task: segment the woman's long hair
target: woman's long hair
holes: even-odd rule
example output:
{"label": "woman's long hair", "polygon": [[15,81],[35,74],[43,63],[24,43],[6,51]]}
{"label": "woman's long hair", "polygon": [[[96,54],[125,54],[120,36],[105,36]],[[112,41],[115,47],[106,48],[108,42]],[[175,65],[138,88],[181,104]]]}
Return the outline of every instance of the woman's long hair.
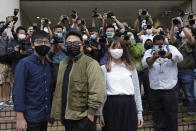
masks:
{"label": "woman's long hair", "polygon": [[110,53],[109,49],[118,49],[120,46],[123,50],[123,54],[121,58],[122,61],[125,65],[128,70],[132,70],[133,68],[133,67],[128,51],[126,44],[126,43],[123,42],[119,37],[115,37],[111,43],[110,48],[109,46],[108,51],[109,57],[107,62],[106,65],[107,72],[110,72],[112,67],[111,68],[112,61],[112,57]]}

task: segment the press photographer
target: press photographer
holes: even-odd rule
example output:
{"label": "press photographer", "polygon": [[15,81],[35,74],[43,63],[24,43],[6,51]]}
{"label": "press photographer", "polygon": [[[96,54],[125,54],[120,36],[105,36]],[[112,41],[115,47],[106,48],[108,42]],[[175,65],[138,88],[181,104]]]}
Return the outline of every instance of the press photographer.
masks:
{"label": "press photographer", "polygon": [[52,68],[54,80],[55,83],[53,84],[55,85],[57,77],[58,70],[59,68],[59,64],[61,61],[66,59],[67,57],[68,56],[64,53],[66,52],[65,47],[65,39],[63,35],[63,26],[59,25],[56,25],[54,28],[54,35],[52,36],[51,43],[52,45],[50,50],[48,54],[49,58],[48,56],[49,61],[52,63]]}
{"label": "press photographer", "polygon": [[[178,49],[182,54],[184,58],[182,62],[178,63],[178,70],[179,68],[178,76],[179,88],[182,88],[184,91],[186,98],[188,102],[187,114],[183,119],[183,121],[187,121],[196,120],[196,102],[194,94],[194,80],[193,73],[195,66],[194,56],[195,46],[195,40],[192,33],[190,28],[189,27],[185,27],[181,18],[179,17],[177,17],[172,19],[171,24],[172,24],[170,32],[171,43],[178,48]],[[177,29],[177,31],[174,30]]]}
{"label": "press photographer", "polygon": [[21,26],[20,26],[16,29],[16,33],[17,39],[14,40],[9,43],[8,46],[7,50],[8,52],[8,59],[10,62],[12,66],[13,72],[15,69],[15,67],[19,60],[31,54],[32,54],[33,50],[31,47],[31,44],[26,40],[27,36],[26,35],[27,32],[25,27]]}

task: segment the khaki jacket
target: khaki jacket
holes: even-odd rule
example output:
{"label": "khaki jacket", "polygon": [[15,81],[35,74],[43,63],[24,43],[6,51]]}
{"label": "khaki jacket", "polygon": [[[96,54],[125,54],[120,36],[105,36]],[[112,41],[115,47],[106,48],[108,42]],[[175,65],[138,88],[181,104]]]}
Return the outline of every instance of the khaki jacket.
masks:
{"label": "khaki jacket", "polygon": [[[88,114],[97,115],[99,111],[100,106],[104,103],[105,85],[103,74],[102,70],[98,63],[93,59],[81,53],[80,55],[73,59],[73,65],[70,73],[67,97],[67,104],[65,114],[65,118],[71,120],[79,120],[87,116]],[[69,60],[68,58],[60,63],[55,92],[52,104],[51,114],[51,118],[55,118],[56,120],[60,120],[61,118],[61,114],[62,94],[62,90],[64,74]]]}

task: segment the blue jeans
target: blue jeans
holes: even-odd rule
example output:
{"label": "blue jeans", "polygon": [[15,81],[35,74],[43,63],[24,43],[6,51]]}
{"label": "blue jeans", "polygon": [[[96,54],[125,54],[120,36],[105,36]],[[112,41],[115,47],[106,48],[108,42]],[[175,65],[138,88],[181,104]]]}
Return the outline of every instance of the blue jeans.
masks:
{"label": "blue jeans", "polygon": [[196,99],[196,68],[194,71],[194,93]]}
{"label": "blue jeans", "polygon": [[178,73],[178,78],[179,86],[182,86],[188,102],[187,113],[191,115],[191,114],[195,114],[196,112],[196,100],[194,94],[194,73]]}

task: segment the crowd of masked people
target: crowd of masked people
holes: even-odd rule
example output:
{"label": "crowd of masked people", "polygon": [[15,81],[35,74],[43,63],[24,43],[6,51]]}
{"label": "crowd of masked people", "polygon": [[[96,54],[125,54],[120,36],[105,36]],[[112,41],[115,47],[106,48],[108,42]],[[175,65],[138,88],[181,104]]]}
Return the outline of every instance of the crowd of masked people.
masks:
{"label": "crowd of masked people", "polygon": [[[196,14],[192,13],[167,20],[172,24],[167,28],[162,26],[154,27],[152,18],[147,9],[139,9],[134,23],[134,27],[130,27],[127,22],[120,21],[111,10],[106,13],[102,14],[95,9],[92,13],[92,21],[87,21],[79,16],[79,12],[73,10],[71,16],[62,15],[55,26],[51,28],[52,22],[47,18],[41,18],[40,28],[35,23],[28,27],[20,26],[15,29],[16,20],[12,17],[7,17],[6,21],[0,21],[0,111],[6,106],[14,106],[14,111],[16,111],[16,131],[46,131],[48,122],[52,124],[58,119],[65,127],[65,131],[96,131],[96,123],[99,122],[103,131],[134,131],[143,126],[143,114],[142,99],[146,99],[152,112],[153,124],[155,131],[178,131],[178,109],[184,107],[187,112],[182,121],[196,121],[196,88],[194,91],[194,82],[195,78],[194,71],[196,63]],[[141,98],[142,87],[144,90],[144,94]]]}

